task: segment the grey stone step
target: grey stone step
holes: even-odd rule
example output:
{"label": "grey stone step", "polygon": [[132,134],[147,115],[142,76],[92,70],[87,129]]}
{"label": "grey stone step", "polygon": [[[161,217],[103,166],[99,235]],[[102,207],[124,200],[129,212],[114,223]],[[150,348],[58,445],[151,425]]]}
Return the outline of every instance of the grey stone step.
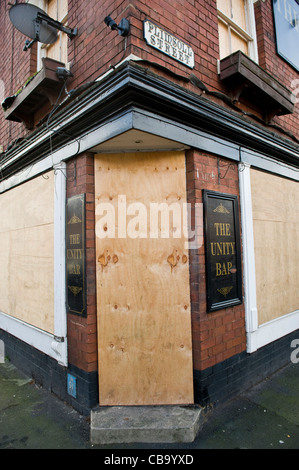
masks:
{"label": "grey stone step", "polygon": [[195,406],[167,405],[163,406],[123,406],[99,407],[91,412],[91,443],[94,445],[100,445],[120,443],[132,443],[136,442],[151,443],[168,443],[193,442],[199,430],[203,420],[202,415],[202,408]]}

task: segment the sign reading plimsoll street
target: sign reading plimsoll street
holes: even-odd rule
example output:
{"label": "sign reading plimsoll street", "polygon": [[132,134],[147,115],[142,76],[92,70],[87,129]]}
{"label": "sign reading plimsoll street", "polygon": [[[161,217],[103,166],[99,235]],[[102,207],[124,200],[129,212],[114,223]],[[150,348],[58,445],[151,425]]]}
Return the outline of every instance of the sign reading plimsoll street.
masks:
{"label": "sign reading plimsoll street", "polygon": [[187,44],[185,42],[166,31],[154,23],[148,20],[144,20],[144,38],[147,44],[172,58],[180,62],[188,67],[193,68],[194,66],[194,52],[192,48]]}

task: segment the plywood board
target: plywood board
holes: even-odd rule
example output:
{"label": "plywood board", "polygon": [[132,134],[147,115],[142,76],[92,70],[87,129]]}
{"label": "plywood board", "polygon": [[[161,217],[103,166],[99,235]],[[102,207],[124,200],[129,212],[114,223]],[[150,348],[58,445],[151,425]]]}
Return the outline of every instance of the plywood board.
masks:
{"label": "plywood board", "polygon": [[44,177],[38,177],[1,195],[0,196],[0,311],[48,332],[54,333],[54,287],[53,283],[54,271],[54,173],[50,172]]}
{"label": "plywood board", "polygon": [[299,309],[299,273],[298,269],[299,263],[299,190],[297,182],[255,170],[251,170],[252,200],[253,212],[255,256],[258,320],[260,325],[295,311]]}
{"label": "plywood board", "polygon": [[[99,352],[99,392],[101,405],[136,405],[193,403],[193,385],[188,247],[184,237],[174,238],[173,234],[178,235],[179,225],[178,220],[170,220],[169,231],[172,237],[166,237],[167,229],[160,220],[158,228],[150,221],[150,203],[165,203],[164,209],[174,203],[178,209],[186,202],[185,159],[184,152],[170,153],[141,153],[114,155],[99,155],[95,157],[97,257],[98,338]],[[102,215],[105,202],[115,208],[115,235],[112,229],[113,219]],[[125,225],[124,220],[124,200],[126,204]],[[102,238],[105,229],[108,238]]]}

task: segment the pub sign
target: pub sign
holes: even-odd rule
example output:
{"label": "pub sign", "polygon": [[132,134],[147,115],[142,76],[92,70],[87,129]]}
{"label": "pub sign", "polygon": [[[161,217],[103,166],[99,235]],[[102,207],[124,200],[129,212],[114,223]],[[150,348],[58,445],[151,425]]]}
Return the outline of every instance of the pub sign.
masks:
{"label": "pub sign", "polygon": [[86,316],[86,287],[85,264],[85,194],[71,197],[67,199],[66,214],[66,278],[67,304],[68,312],[84,316]]}
{"label": "pub sign", "polygon": [[299,41],[299,4],[298,0],[272,0],[273,4],[273,10],[276,38],[277,53],[282,57],[298,71],[299,71],[299,47],[298,49]]}
{"label": "pub sign", "polygon": [[204,203],[205,237],[206,269],[207,295],[207,310],[210,312],[242,303],[242,288],[240,232],[239,225],[238,201],[237,196],[220,193],[212,191],[204,190]]}

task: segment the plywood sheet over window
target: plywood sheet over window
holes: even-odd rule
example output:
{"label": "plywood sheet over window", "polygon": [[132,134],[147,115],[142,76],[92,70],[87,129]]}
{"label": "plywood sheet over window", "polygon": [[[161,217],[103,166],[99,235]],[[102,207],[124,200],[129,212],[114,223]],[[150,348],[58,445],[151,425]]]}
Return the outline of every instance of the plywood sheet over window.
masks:
{"label": "plywood sheet over window", "polygon": [[0,195],[0,311],[48,332],[54,334],[54,287],[53,283],[54,271],[54,175],[52,171],[43,176],[36,178]]}
{"label": "plywood sheet over window", "polygon": [[252,197],[255,253],[257,301],[259,325],[275,319],[299,309],[299,243],[299,183],[256,170],[251,170]]}

